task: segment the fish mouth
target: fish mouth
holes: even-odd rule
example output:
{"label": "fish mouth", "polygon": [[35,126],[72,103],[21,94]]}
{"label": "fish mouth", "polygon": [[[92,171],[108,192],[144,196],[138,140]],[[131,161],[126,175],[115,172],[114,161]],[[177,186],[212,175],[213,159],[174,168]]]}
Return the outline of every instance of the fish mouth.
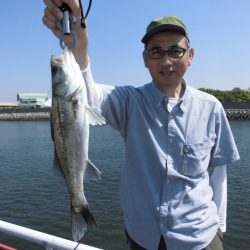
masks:
{"label": "fish mouth", "polygon": [[51,71],[53,86],[56,87],[59,85],[63,84],[65,81],[65,77],[62,71],[63,66],[62,65],[64,61],[62,56],[58,56],[52,55],[51,58]]}
{"label": "fish mouth", "polygon": [[51,55],[51,61],[52,65],[54,64],[58,65],[56,64],[60,64],[63,63],[64,59],[62,55]]}

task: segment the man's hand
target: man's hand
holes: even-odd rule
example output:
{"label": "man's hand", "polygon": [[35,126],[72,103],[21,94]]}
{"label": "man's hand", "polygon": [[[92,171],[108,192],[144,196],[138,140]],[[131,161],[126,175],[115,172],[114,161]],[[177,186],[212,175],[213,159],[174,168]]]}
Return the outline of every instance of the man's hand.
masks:
{"label": "man's hand", "polygon": [[[44,25],[50,29],[54,33],[57,38],[60,38],[63,32],[58,28],[57,23],[61,21],[63,17],[63,14],[60,8],[64,2],[70,7],[72,15],[76,18],[76,24],[74,24],[72,28],[76,32],[77,41],[76,48],[73,48],[72,51],[74,55],[76,60],[80,66],[82,70],[86,67],[88,63],[87,48],[88,40],[87,31],[81,27],[81,11],[79,3],[79,0],[43,0],[46,6],[44,12],[43,21]],[[65,36],[64,42],[66,46],[72,44],[72,36]]]}

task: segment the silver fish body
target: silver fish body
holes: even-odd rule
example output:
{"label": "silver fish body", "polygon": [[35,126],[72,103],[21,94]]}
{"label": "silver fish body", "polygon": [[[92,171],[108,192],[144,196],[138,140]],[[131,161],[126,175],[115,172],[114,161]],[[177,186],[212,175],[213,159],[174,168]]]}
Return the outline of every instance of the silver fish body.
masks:
{"label": "silver fish body", "polygon": [[87,201],[84,194],[84,180],[89,179],[99,179],[101,174],[99,170],[89,161],[88,156],[89,132],[89,124],[104,124],[105,120],[97,110],[88,106],[87,97],[87,93],[85,85],[79,66],[76,62],[72,53],[68,48],[65,48],[62,55],[51,57],[52,88],[51,130],[55,148],[54,165],[55,169],[65,177],[71,202],[72,236],[75,241],[81,240],[89,227],[96,226],[96,222],[94,217],[90,211]]}

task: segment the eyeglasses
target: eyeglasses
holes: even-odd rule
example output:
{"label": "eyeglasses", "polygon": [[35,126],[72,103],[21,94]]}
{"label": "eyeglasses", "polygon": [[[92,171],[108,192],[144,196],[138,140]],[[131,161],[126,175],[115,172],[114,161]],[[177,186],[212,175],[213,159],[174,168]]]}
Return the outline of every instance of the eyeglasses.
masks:
{"label": "eyeglasses", "polygon": [[156,48],[147,49],[145,50],[148,54],[151,59],[160,59],[164,57],[166,53],[168,56],[168,57],[175,59],[179,59],[183,57],[184,55],[188,50],[188,48],[182,48],[178,46],[173,46],[168,49],[169,50],[164,50],[158,47]]}

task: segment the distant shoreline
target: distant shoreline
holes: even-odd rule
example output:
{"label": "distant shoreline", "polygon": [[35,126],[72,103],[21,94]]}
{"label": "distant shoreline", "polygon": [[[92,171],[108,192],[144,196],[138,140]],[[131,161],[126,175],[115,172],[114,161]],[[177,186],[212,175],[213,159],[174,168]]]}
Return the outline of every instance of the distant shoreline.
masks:
{"label": "distant shoreline", "polygon": [[[0,121],[23,121],[34,120],[32,121],[41,120],[49,120],[50,116],[51,108],[48,107],[44,108],[37,108],[13,107],[11,108],[0,108]],[[250,108],[229,108],[224,106],[226,114],[228,118],[228,120],[250,120]]]}

